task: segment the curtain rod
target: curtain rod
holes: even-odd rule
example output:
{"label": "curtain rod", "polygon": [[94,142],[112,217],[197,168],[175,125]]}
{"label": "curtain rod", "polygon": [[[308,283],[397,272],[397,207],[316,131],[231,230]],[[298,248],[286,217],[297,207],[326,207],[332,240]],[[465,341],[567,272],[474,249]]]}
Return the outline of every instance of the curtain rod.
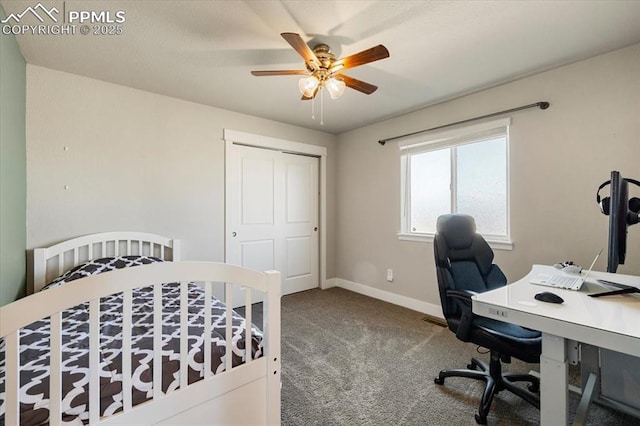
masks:
{"label": "curtain rod", "polygon": [[492,117],[504,114],[518,111],[531,108],[538,107],[543,110],[547,109],[550,105],[550,102],[542,101],[531,104],[506,110],[485,115],[452,123],[447,124],[431,128],[397,136],[379,140],[378,143],[384,146],[386,142],[422,133],[440,129],[469,122]]}

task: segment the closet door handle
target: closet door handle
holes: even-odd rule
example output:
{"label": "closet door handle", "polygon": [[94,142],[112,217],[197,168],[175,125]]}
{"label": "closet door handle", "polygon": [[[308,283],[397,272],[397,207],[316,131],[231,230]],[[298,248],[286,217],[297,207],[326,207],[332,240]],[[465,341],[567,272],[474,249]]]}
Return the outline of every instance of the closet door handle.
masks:
{"label": "closet door handle", "polygon": [[238,234],[234,231],[233,233],[232,231],[232,237],[236,237],[237,235]]}

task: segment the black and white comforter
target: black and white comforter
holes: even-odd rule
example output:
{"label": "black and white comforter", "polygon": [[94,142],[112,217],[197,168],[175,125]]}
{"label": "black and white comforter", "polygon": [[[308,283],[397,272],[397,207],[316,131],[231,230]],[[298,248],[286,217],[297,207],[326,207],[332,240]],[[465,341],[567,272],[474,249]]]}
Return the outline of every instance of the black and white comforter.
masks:
{"label": "black and white comforter", "polygon": [[[87,303],[64,311],[62,317],[62,399],[63,424],[82,424],[88,421],[89,310]],[[49,319],[32,323],[20,331],[20,425],[36,425],[48,423],[49,383]],[[122,409],[122,370],[121,366],[122,320],[122,293],[101,299],[100,374],[100,415],[110,415]],[[153,291],[151,286],[133,290],[132,345],[132,397],[134,405],[149,399],[153,393]],[[162,284],[163,319],[162,348],[162,390],[166,392],[179,388],[180,333],[180,287],[178,283]],[[204,378],[203,364],[204,354],[203,338],[204,326],[204,290],[196,284],[189,284],[189,341],[189,375],[189,384]],[[48,285],[43,291],[82,277],[121,268],[163,261],[157,258],[142,256],[123,256],[96,260],[77,266]],[[214,298],[212,302],[212,334],[208,343],[212,346],[211,370],[215,373],[224,371],[227,351],[225,305]],[[233,312],[232,365],[239,365],[245,360],[245,319]],[[0,338],[0,424],[4,424],[5,400],[5,342]],[[262,356],[262,332],[252,326],[252,359]]]}

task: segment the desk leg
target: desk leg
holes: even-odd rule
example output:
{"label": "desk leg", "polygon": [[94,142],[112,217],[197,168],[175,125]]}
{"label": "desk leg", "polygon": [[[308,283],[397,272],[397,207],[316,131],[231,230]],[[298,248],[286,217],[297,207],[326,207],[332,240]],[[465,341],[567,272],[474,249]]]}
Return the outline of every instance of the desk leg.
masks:
{"label": "desk leg", "polygon": [[542,353],[540,359],[540,367],[541,373],[540,384],[541,409],[540,413],[541,425],[567,425],[568,409],[568,395],[567,376],[568,372],[566,343],[564,338],[546,333],[542,333]]}
{"label": "desk leg", "polygon": [[598,398],[600,394],[599,373],[600,375],[599,364],[599,348],[588,344],[581,344],[581,380],[582,394],[581,399],[576,411],[576,415],[574,421],[574,425],[581,425],[585,424],[589,408],[593,400]]}

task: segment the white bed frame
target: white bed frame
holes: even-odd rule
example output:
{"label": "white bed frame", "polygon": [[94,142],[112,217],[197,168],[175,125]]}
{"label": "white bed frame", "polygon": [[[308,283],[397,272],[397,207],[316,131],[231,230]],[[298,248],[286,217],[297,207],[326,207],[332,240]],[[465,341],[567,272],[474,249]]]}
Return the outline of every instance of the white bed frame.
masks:
{"label": "white bed frame", "polygon": [[48,283],[73,267],[86,261],[111,256],[140,255],[154,256],[165,260],[180,261],[180,241],[154,234],[138,232],[106,232],[87,235],[61,242],[46,248],[37,248],[33,250],[33,293],[38,292]]}
{"label": "white bed frame", "polygon": [[[89,414],[91,424],[222,424],[227,425],[280,424],[280,285],[280,273],[276,271],[259,272],[232,265],[212,262],[179,262],[179,241],[151,234],[131,232],[112,232],[85,236],[60,243],[48,248],[34,250],[34,294],[0,308],[0,336],[6,340],[6,401],[5,424],[19,424],[18,377],[19,329],[50,315],[51,326],[50,419],[60,419],[61,413],[61,311],[85,302],[89,302],[90,347]],[[225,357],[226,371],[214,375],[207,370],[203,380],[187,385],[187,341],[186,337],[187,317],[186,303],[181,303],[181,332],[180,389],[165,394],[160,390],[160,375],[154,375],[153,397],[149,401],[131,407],[131,391],[123,393],[123,412],[100,419],[99,406],[99,354],[100,298],[123,291],[123,390],[131,390],[131,335],[132,289],[153,284],[155,301],[161,301],[161,282],[181,282],[181,299],[186,301],[187,282],[202,282],[205,290],[205,324],[210,324],[210,304],[214,283],[224,283],[226,307],[233,306],[233,285],[242,285],[245,293],[244,303],[247,324],[252,324],[251,311],[252,290],[264,292],[263,356],[232,368],[231,357]],[[154,255],[173,262],[156,263],[113,271],[76,280],[43,292],[38,292],[48,280],[85,261],[115,255]],[[161,370],[161,336],[154,336],[154,371]],[[160,329],[161,319],[160,303],[154,303],[154,330]],[[226,332],[227,342],[231,340],[231,311],[228,307]],[[210,365],[211,349],[205,344],[204,365]],[[205,326],[205,334],[210,333],[210,327]],[[53,426],[60,421],[50,420]]]}

